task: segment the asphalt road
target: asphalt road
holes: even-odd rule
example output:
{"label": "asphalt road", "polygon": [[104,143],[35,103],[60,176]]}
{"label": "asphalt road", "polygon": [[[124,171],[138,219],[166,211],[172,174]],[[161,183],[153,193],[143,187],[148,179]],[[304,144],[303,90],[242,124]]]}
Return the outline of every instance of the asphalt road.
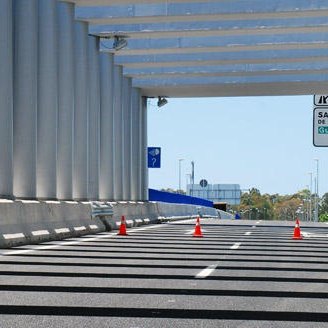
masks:
{"label": "asphalt road", "polygon": [[328,225],[301,224],[304,240],[292,240],[294,222],[253,221],[201,219],[203,238],[192,238],[195,222],[187,221],[128,229],[129,236],[118,236],[114,233],[105,233],[57,242],[53,242],[0,251],[0,328],[27,327],[112,327],[132,328],[195,327],[299,327],[328,327]]}

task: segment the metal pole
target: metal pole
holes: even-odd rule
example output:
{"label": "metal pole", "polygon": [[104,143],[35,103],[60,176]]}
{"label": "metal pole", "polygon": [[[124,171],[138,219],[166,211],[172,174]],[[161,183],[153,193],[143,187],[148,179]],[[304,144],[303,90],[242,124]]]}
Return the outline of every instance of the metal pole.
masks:
{"label": "metal pole", "polygon": [[319,212],[318,214],[319,206],[319,159],[315,159],[316,163],[316,201],[315,206],[316,204],[315,213],[316,211],[315,220],[317,223],[319,220]]}
{"label": "metal pole", "polygon": [[310,177],[310,191],[309,206],[309,221],[313,220],[312,219],[312,172],[309,173]]}
{"label": "metal pole", "polygon": [[181,189],[181,162],[185,159],[179,159],[179,192]]}
{"label": "metal pole", "polygon": [[194,161],[191,162],[192,168],[191,178],[191,182],[192,188],[191,186],[191,191],[190,195],[193,196],[194,182]]}

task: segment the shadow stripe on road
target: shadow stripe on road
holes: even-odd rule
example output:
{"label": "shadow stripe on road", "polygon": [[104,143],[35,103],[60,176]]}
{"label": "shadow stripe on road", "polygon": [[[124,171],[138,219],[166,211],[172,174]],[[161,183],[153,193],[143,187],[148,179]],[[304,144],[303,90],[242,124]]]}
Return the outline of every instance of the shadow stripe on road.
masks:
{"label": "shadow stripe on road", "polygon": [[[186,252],[166,252],[138,251],[130,251],[127,253],[144,254],[156,254],[159,256],[134,256],[126,255],[126,251],[100,251],[99,253],[119,253],[115,256],[99,255],[94,254],[92,255],[81,255],[79,251],[79,254],[50,254],[22,253],[13,257],[25,257],[48,258],[57,258],[102,259],[134,259],[157,260],[162,260],[201,261],[205,261],[218,260],[218,256],[225,256],[258,257],[258,259],[246,260],[245,261],[262,261],[262,258],[280,257],[293,258],[309,258],[328,259],[328,254],[327,256],[321,255],[311,255],[305,254],[301,255],[292,253],[286,254],[274,253],[276,254],[256,253],[250,252],[246,253],[242,251],[238,250],[238,256],[236,253],[232,253],[230,249],[226,249],[226,252],[218,253],[210,253],[206,252],[202,253]],[[202,256],[201,258],[193,257],[163,257],[163,255],[189,255]],[[328,260],[326,261],[313,261],[313,263],[328,263]],[[298,261],[301,263],[312,263],[312,261]],[[98,253],[96,250],[89,250],[86,252]],[[65,250],[68,252],[78,252],[77,250]],[[12,257],[14,255],[9,255],[3,254],[4,257],[8,256]],[[232,257],[231,259],[224,259],[222,260],[233,261]],[[235,261],[242,261],[238,257]],[[45,250],[43,251],[49,252],[49,250]],[[212,256],[207,258],[204,256]],[[277,260],[269,260],[275,262]],[[297,262],[292,260],[289,262]],[[56,249],[54,252],[58,253]],[[287,260],[282,262],[288,262]]]}
{"label": "shadow stripe on road", "polygon": [[[139,242],[146,245],[171,244],[173,242],[179,245],[194,246],[198,244],[202,246],[224,245],[231,242],[229,239],[225,243],[222,239],[218,242],[216,238],[206,239],[196,239],[190,236],[191,237],[181,237],[174,239],[162,238],[164,239],[157,238],[150,241],[144,238],[136,238],[132,237],[116,238],[105,240],[90,241],[86,240],[83,241],[83,245],[87,245],[90,243],[102,245],[102,244],[109,245],[116,243],[121,244],[131,244]],[[265,245],[277,247],[279,248],[288,246],[293,248],[294,246],[307,248],[309,247],[318,248],[322,248],[322,244],[328,248],[328,240],[325,242],[317,242],[311,239],[304,239],[296,241],[291,239],[284,238],[285,242],[279,241],[269,241],[269,239],[265,239],[265,242],[261,240],[258,241],[254,240],[250,240],[250,238],[245,238],[248,236],[240,236],[240,238],[232,238],[236,242],[244,242],[248,246],[261,246]],[[187,239],[191,242],[186,242]],[[207,236],[203,233],[205,238]]]}
{"label": "shadow stripe on road", "polygon": [[328,299],[328,293],[320,292],[305,292],[283,291],[233,290],[196,289],[180,289],[148,288],[136,288],[114,287],[93,287],[71,286],[51,286],[29,285],[0,285],[0,291],[25,292],[42,292],[77,293],[100,294],[119,294],[162,295],[183,295],[206,296],[225,296],[248,297],[264,297],[295,298],[318,299]]}
{"label": "shadow stripe on road", "polygon": [[[317,260],[304,260],[306,261],[290,259],[292,260],[266,259],[263,257],[278,257],[274,254],[268,255],[261,255],[261,258],[255,259],[233,258],[226,258],[228,256],[237,256],[230,251],[229,252],[220,254],[225,257],[221,259],[219,258],[204,257],[200,258],[186,257],[162,257],[160,256],[156,257],[134,256],[112,256],[80,255],[69,255],[65,254],[61,255],[53,254],[22,254],[14,256],[16,257],[25,257],[48,258],[74,258],[83,259],[116,260],[139,260],[148,261],[152,260],[169,261],[197,261],[201,262],[216,261],[214,260],[225,262],[246,262],[254,263],[252,262],[269,263],[287,263],[310,264],[328,264],[328,259],[327,261]],[[238,256],[242,257],[246,254],[240,254],[238,251]],[[256,255],[250,254],[245,255],[248,256],[254,256]],[[289,255],[284,257],[294,257]],[[3,263],[0,259],[0,264]],[[299,258],[299,257],[300,256],[293,256]],[[208,252],[206,255],[209,256]]]}
{"label": "shadow stripe on road", "polygon": [[[143,279],[147,280],[149,279],[182,280],[195,280],[194,275],[182,275],[142,274],[129,274],[119,273],[115,274],[111,273],[101,273],[67,272],[52,272],[12,271],[0,271],[0,276],[8,276],[45,277],[72,277],[77,279],[80,278],[103,278],[107,279],[111,278],[128,279]],[[306,278],[294,277],[290,278],[286,277],[270,277],[232,276],[217,276],[213,275],[205,278],[202,280],[225,281],[238,281],[261,282],[278,282],[301,283],[328,283],[328,279],[320,278]]]}
{"label": "shadow stripe on road", "polygon": [[[266,256],[279,256],[302,257],[300,256],[309,257],[313,257],[328,258],[327,251],[317,251],[319,250],[311,251],[301,250],[299,251],[295,249],[291,250],[290,249],[277,251],[274,249],[264,249],[267,251],[275,250],[275,254],[269,253],[254,253],[254,250],[258,251],[258,248],[248,248],[245,250],[238,249],[238,254],[248,256],[263,256],[263,254]],[[192,249],[198,253],[189,251],[191,250],[190,248],[188,253],[180,248],[176,249],[180,251],[166,251],[167,247],[162,247],[163,252],[159,252],[159,250],[152,250],[157,247],[152,247],[152,249],[141,247],[132,247],[141,250],[129,249],[128,253],[162,254],[173,254],[180,255],[178,254],[191,255],[225,255],[228,253],[216,253],[200,252],[201,249]],[[76,252],[81,253],[82,251],[88,253],[122,253],[126,255],[127,251],[118,246],[113,248],[119,248],[118,250],[112,249],[87,249],[71,248],[63,246],[64,247],[58,248],[53,252]],[[38,252],[42,257],[42,253],[52,251],[47,249],[31,249],[31,251]],[[38,254],[27,253],[23,253],[18,256],[35,256]],[[231,251],[227,248],[216,248],[213,250],[220,251]],[[314,256],[306,254],[297,254],[299,253],[305,253],[318,254]],[[12,255],[2,254],[2,256],[14,256]],[[279,252],[284,252],[289,254],[282,254]]]}
{"label": "shadow stripe on road", "polygon": [[[18,265],[41,266],[46,266],[53,267],[51,266],[68,267],[87,267],[110,268],[144,268],[155,269],[153,268],[168,269],[204,269],[204,266],[200,265],[195,265],[155,264],[133,264],[115,263],[111,264],[101,263],[85,263],[77,262],[79,263],[66,262],[68,263],[60,262],[40,262],[18,261],[1,261],[0,265]],[[222,270],[226,270],[257,271],[276,271],[309,272],[328,272],[328,267],[327,269],[319,268],[304,268],[282,267],[262,267],[258,266],[254,267],[246,266],[233,266],[219,265],[218,269]]]}
{"label": "shadow stripe on road", "polygon": [[269,321],[284,321],[307,322],[328,322],[328,313],[314,312],[285,312],[263,311],[244,311],[220,310],[163,309],[131,308],[86,307],[66,307],[44,306],[26,306],[0,305],[0,314],[5,315],[62,316],[76,316],[99,317],[116,317],[157,318],[201,319],[232,320],[246,320]]}

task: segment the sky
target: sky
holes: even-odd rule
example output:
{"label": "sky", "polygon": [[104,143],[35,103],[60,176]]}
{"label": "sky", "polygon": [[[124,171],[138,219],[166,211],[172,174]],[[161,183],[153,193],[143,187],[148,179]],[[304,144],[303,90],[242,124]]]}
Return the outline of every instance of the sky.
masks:
{"label": "sky", "polygon": [[273,97],[185,98],[168,98],[168,104],[160,108],[156,106],[157,99],[150,99],[148,105],[148,146],[161,147],[161,169],[149,168],[149,187],[156,189],[168,188],[179,189],[179,159],[184,159],[181,163],[181,188],[185,190],[191,170],[191,161],[195,161],[195,184],[204,178],[211,184],[222,184],[226,183],[239,184],[242,190],[246,191],[253,187],[259,189],[262,194],[266,193],[273,194],[278,193],[282,195],[291,194],[310,187],[312,173],[312,190],[314,190],[316,176],[317,158],[319,165],[319,192],[321,196],[328,191],[328,147],[313,147],[313,96],[279,96]]}

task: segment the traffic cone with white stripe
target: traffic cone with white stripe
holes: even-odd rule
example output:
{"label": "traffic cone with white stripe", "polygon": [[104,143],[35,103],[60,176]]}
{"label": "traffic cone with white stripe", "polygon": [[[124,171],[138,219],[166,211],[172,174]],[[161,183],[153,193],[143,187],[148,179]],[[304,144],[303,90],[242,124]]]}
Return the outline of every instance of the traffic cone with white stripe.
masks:
{"label": "traffic cone with white stripe", "polygon": [[298,240],[303,239],[301,235],[301,231],[299,221],[297,218],[296,221],[294,230],[293,239],[294,239]]}
{"label": "traffic cone with white stripe", "polygon": [[194,237],[203,237],[200,224],[200,219],[201,218],[197,217],[195,228],[195,230],[193,236]]}
{"label": "traffic cone with white stripe", "polygon": [[121,222],[118,234],[116,235],[126,236],[128,235],[126,229],[126,225],[125,218],[123,215],[121,218]]}

